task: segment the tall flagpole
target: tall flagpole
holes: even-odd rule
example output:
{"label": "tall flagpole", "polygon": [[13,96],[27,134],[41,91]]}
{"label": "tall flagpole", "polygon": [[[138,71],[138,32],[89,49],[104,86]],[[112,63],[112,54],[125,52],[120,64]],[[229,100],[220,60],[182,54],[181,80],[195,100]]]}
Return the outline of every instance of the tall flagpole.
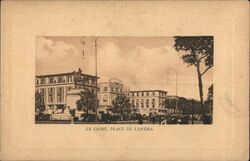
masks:
{"label": "tall flagpole", "polygon": [[170,68],[167,70],[171,70],[175,72],[175,98],[176,96],[175,100],[176,98],[175,105],[174,113],[176,113],[178,108],[178,91],[177,93],[178,89],[178,72],[174,69]]}
{"label": "tall flagpole", "polygon": [[95,109],[96,113],[95,119],[97,125],[98,122],[98,117],[97,119],[98,110],[97,112],[98,108],[98,85],[97,70],[97,41],[98,37],[96,37],[94,38],[95,44],[95,72],[96,82],[95,80],[96,84],[96,111]]}
{"label": "tall flagpole", "polygon": [[[82,70],[84,70],[84,65],[85,53],[83,48],[82,53],[82,58],[83,62],[82,66]],[[85,39],[84,35],[81,39],[81,42],[84,47],[85,44],[84,37]]]}
{"label": "tall flagpole", "polygon": [[177,112],[178,106],[178,97],[177,99],[178,93],[177,95],[178,88],[177,83],[178,85],[178,75],[177,71],[175,71],[176,77],[176,107],[175,111]]}

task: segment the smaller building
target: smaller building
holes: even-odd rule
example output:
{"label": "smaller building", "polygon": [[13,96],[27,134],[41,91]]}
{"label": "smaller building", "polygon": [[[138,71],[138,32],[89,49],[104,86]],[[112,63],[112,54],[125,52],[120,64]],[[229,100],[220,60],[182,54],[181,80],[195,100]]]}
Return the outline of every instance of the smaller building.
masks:
{"label": "smaller building", "polygon": [[129,92],[129,88],[123,84],[120,80],[116,78],[113,78],[106,82],[98,83],[98,109],[99,113],[106,113],[107,109],[111,108],[112,107],[112,103],[116,98],[119,95],[127,95],[128,97]]}
{"label": "smaller building", "polygon": [[159,90],[140,90],[138,91],[130,91],[129,94],[130,100],[133,107],[138,110],[140,114],[148,116],[151,114],[165,115],[167,111],[167,110],[165,107],[165,102],[167,98],[167,91]]}

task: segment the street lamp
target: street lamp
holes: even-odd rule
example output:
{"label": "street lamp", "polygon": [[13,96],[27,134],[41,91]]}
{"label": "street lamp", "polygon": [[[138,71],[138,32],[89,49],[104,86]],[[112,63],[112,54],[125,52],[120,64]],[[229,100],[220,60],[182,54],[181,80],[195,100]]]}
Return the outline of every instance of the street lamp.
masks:
{"label": "street lamp", "polygon": [[177,99],[178,93],[177,95],[178,87],[178,72],[174,69],[170,68],[166,69],[169,71],[170,70],[175,72],[176,79],[175,77],[176,84],[176,91],[175,96],[176,94],[176,99],[175,104],[176,102],[175,113],[177,111],[178,107],[178,97]]}
{"label": "street lamp", "polygon": [[97,117],[98,103],[98,92],[97,94],[98,88],[98,84],[97,80],[98,82],[97,75],[97,41],[99,37],[94,37],[95,45],[95,72],[96,82],[95,80],[96,86],[96,111],[95,109],[96,114],[95,118],[96,120],[96,124],[98,121]]}

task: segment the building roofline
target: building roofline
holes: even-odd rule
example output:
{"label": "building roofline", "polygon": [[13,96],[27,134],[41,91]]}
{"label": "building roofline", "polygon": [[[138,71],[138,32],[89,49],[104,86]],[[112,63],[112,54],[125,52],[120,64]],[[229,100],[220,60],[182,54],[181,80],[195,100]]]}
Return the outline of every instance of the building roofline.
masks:
{"label": "building roofline", "polygon": [[36,75],[36,77],[44,77],[53,76],[66,75],[71,75],[74,73],[72,72],[68,72],[66,73],[59,73],[55,74],[57,73],[50,74]]}
{"label": "building roofline", "polygon": [[[64,73],[58,73],[50,74],[40,75],[36,75],[36,77],[46,77],[55,76],[68,75],[72,75],[75,73],[73,72],[68,72]],[[94,77],[100,78],[100,77],[92,75],[86,74],[81,73],[81,75],[85,76]]]}
{"label": "building roofline", "polygon": [[128,92],[154,92],[158,91],[162,92],[166,92],[168,91],[160,90],[131,90]]}
{"label": "building roofline", "polygon": [[109,82],[98,82],[98,84],[109,84]]}
{"label": "building roofline", "polygon": [[115,82],[98,82],[98,85],[108,85],[106,84],[110,85],[114,84],[118,85],[125,86],[124,84]]}

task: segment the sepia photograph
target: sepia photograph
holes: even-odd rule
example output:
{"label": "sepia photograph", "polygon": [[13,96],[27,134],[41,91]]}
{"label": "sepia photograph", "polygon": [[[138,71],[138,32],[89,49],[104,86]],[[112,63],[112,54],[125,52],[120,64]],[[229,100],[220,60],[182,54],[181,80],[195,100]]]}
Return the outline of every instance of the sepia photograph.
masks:
{"label": "sepia photograph", "polygon": [[181,125],[194,124],[213,124],[213,50],[214,36],[185,36],[163,37],[113,37],[79,36],[36,36],[36,63],[35,90],[35,124],[145,124],[168,125],[177,124]]}

